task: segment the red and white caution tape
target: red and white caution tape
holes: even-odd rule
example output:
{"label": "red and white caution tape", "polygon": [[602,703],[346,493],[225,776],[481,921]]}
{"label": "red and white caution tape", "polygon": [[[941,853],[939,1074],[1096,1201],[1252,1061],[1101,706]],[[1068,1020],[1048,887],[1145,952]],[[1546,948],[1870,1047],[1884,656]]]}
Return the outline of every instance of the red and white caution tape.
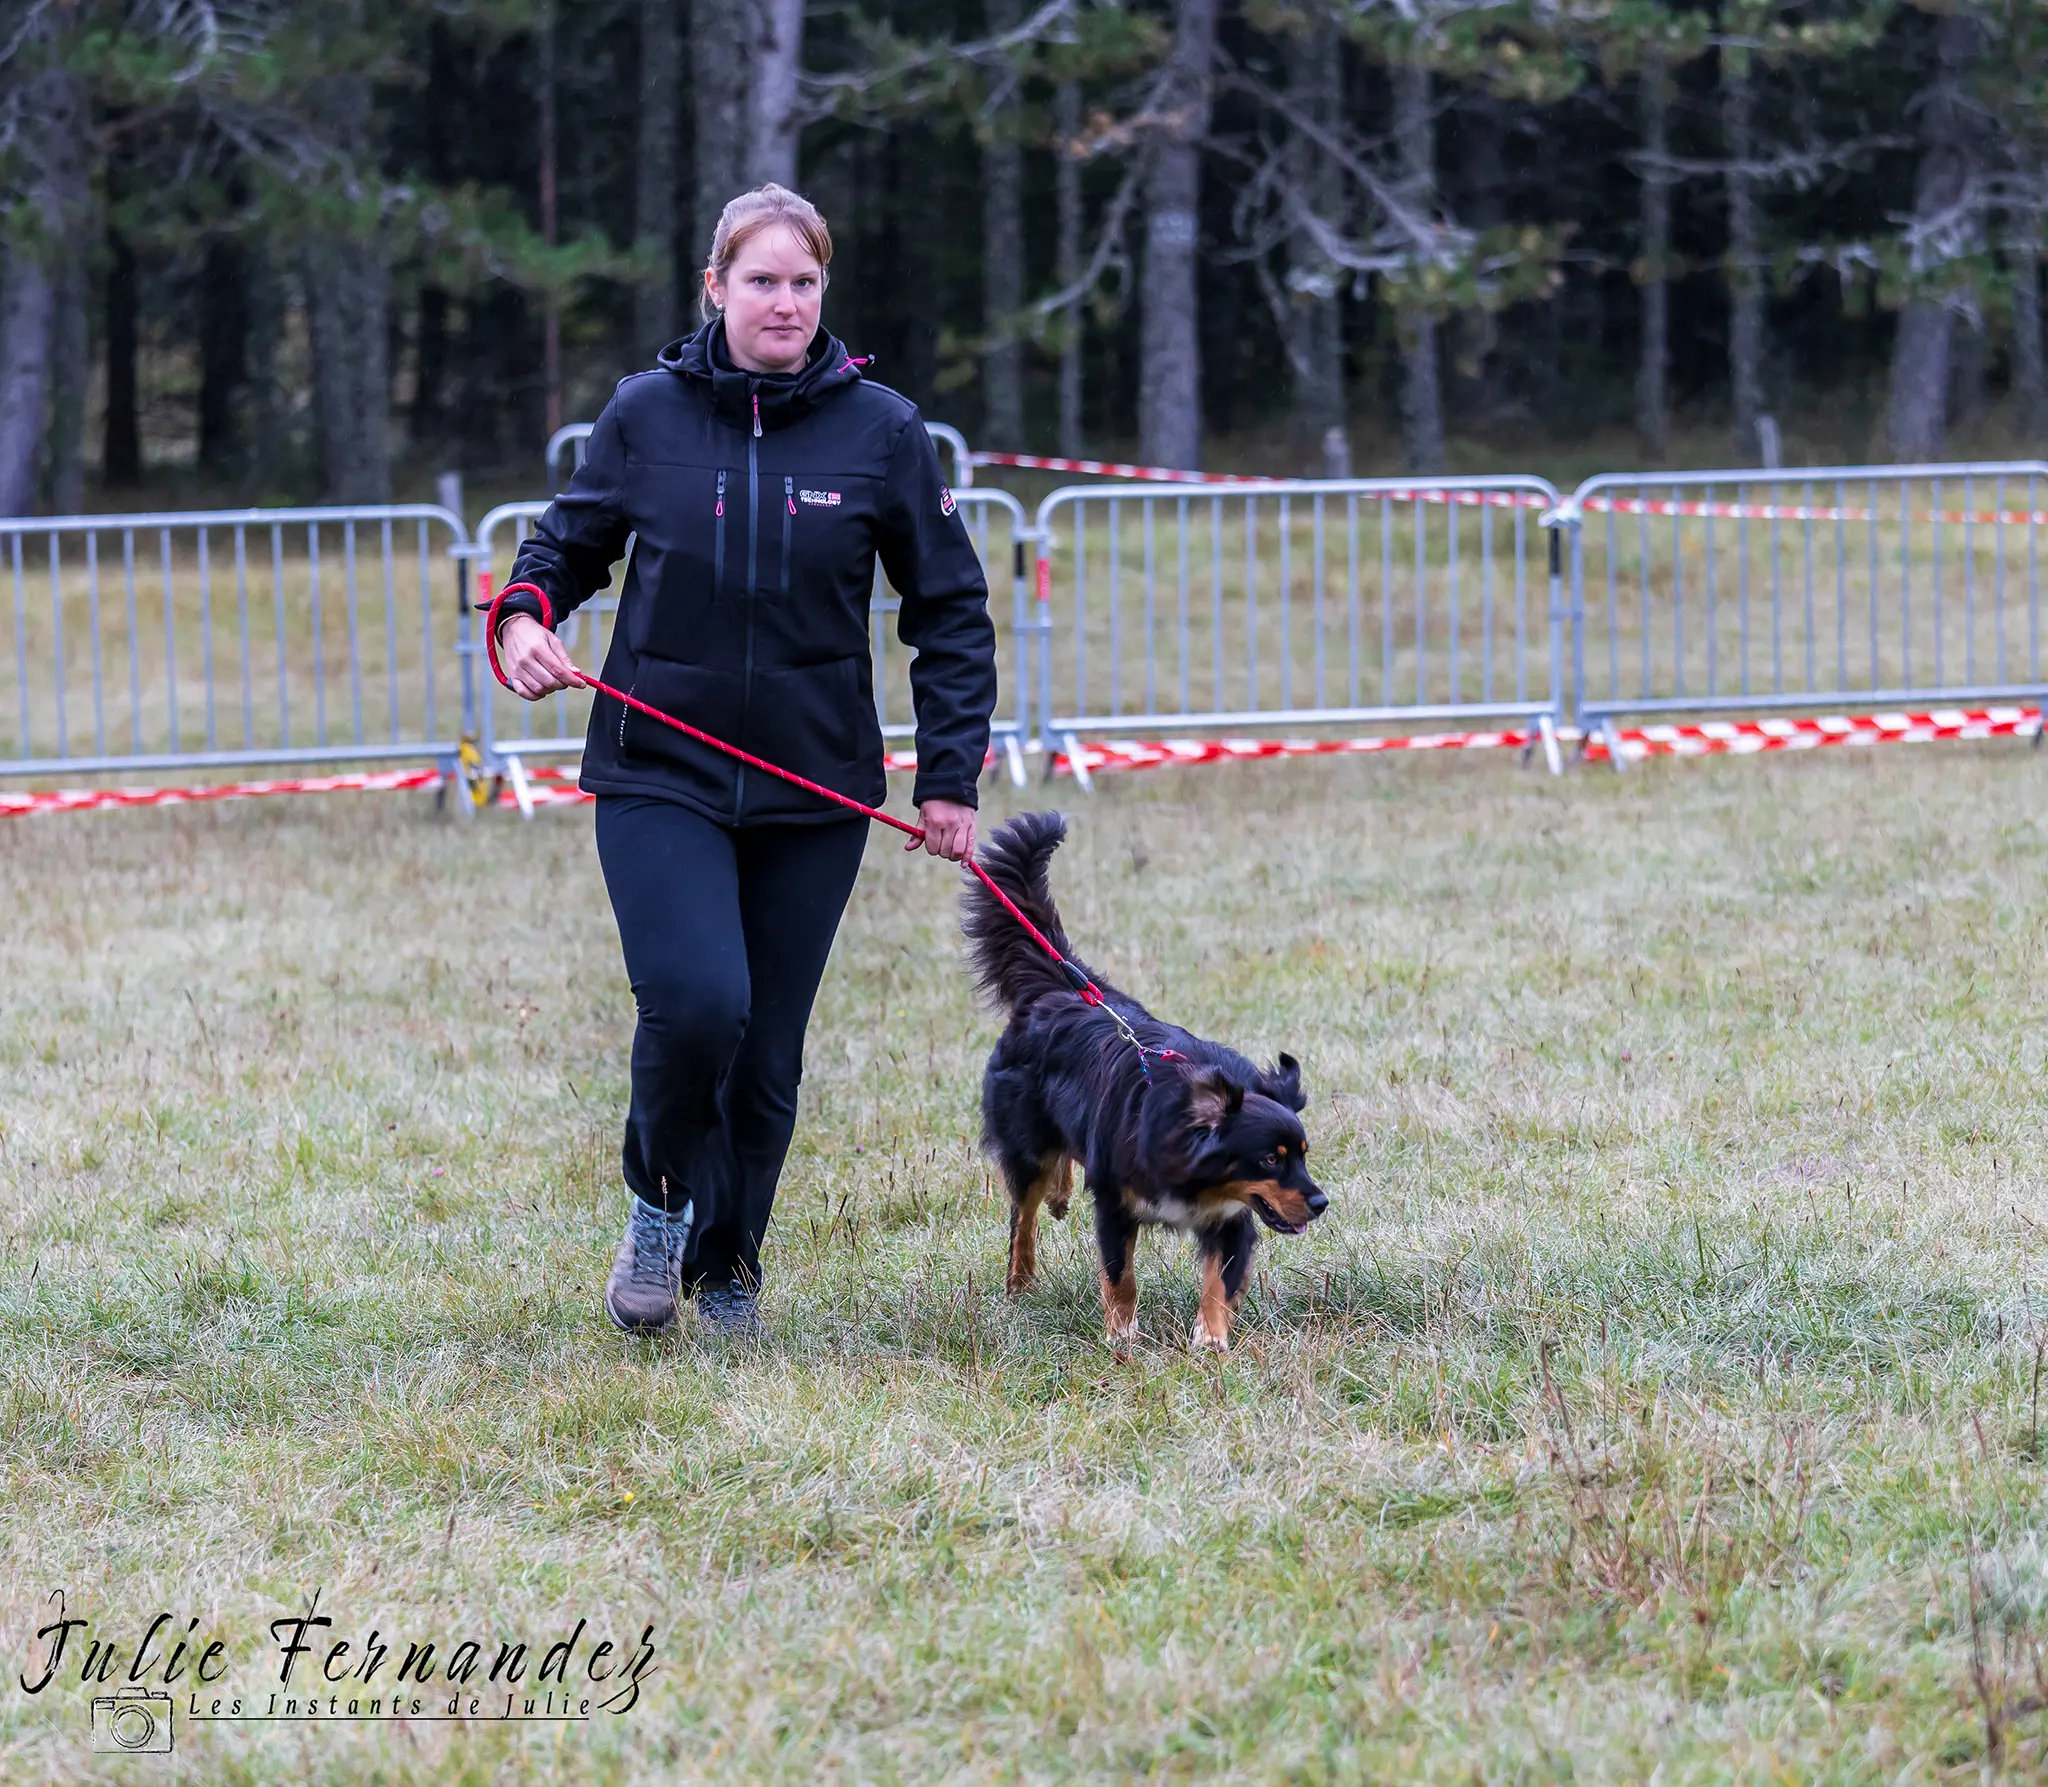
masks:
{"label": "red and white caution tape", "polygon": [[105,807],[136,807],[193,804],[288,794],[343,792],[392,791],[437,787],[442,778],[439,770],[424,768],[316,777],[243,782],[206,787],[143,787],[33,791],[0,791],[0,818],[50,811],[74,811]]}
{"label": "red and white caution tape", "polygon": [[[1330,755],[1359,755],[1391,752],[1481,749],[1525,749],[1538,742],[1538,734],[1524,730],[1452,732],[1407,736],[1330,739],[1228,739],[1135,741],[1127,740],[1082,744],[1082,766],[1090,771],[1135,769],[1228,761]],[[1061,752],[1054,757],[1054,774],[1072,774],[1073,764],[1067,753]]]}
{"label": "red and white caution tape", "polygon": [[[1986,709],[1706,722],[1619,729],[1613,734],[1625,762],[1656,756],[1746,755],[1827,747],[2031,737],[2042,727],[2039,709],[2001,706]],[[1082,745],[1082,765],[1091,772],[1264,759],[1458,750],[1529,749],[1541,741],[1531,729],[1327,739],[1215,739],[1109,740]],[[319,777],[243,782],[210,787],[130,788],[0,792],[0,818],[55,811],[196,804],[287,794],[400,791],[436,788],[444,778],[436,768],[417,768]],[[574,768],[538,765],[527,771],[532,806],[584,804],[596,798],[580,790]],[[915,770],[915,751],[888,752],[884,767],[893,772]],[[1606,736],[1596,732],[1582,740],[1587,757],[1608,757]],[[1064,751],[1053,757],[1054,774],[1071,774],[1074,766]],[[499,806],[516,806],[516,795],[507,787],[496,796]],[[1568,728],[1557,735],[1568,746],[1581,738]]]}
{"label": "red and white caution tape", "polygon": [[989,452],[973,452],[969,461],[976,466],[998,466],[1155,482],[1221,484],[1254,484],[1272,481],[1249,475],[1174,470],[1160,467],[1036,455]]}
{"label": "red and white caution tape", "polygon": [[[1831,505],[1752,503],[1592,495],[1580,504],[1581,513],[1674,518],[1896,524],[1902,523],[2002,526],[2048,526],[2048,509],[2012,510],[1929,509],[1906,512],[1902,507],[1895,511]],[[1148,465],[1022,454],[975,452],[969,458],[975,466],[999,466],[1147,482],[1255,486],[1289,483],[1294,480],[1249,474],[1187,471]],[[1552,505],[1547,497],[1533,492],[1456,489],[1423,486],[1359,493],[1369,499],[1438,506],[1548,510]]]}
{"label": "red and white caution tape", "polygon": [[[2041,714],[2034,708],[1997,707],[1979,710],[1946,709],[1926,712],[1646,726],[1617,731],[1620,756],[1627,762],[1654,756],[1744,755],[1827,747],[2032,736],[2040,729]],[[1596,732],[1584,741],[1588,756],[1608,757],[1605,740]]]}
{"label": "red and white caution tape", "polygon": [[[1193,472],[1154,466],[1019,454],[976,452],[970,456],[972,464],[1015,467],[1149,482],[1259,487],[1296,482],[1285,478],[1242,474]],[[1368,500],[1421,503],[1442,506],[1549,509],[1550,500],[1539,493],[1452,489],[1423,486],[1359,493]]]}
{"label": "red and white caution tape", "polygon": [[[2040,727],[2040,712],[2031,708],[2000,708],[1667,725],[1620,729],[1614,734],[1625,762],[1656,756],[1746,755],[1829,746],[2031,737]],[[1083,765],[1092,772],[1254,759],[1469,749],[1526,749],[1539,741],[1534,731],[1510,730],[1341,739],[1246,739],[1109,741],[1082,744]],[[1604,759],[1609,755],[1605,738],[1597,733],[1585,737],[1586,756]],[[1066,753],[1053,760],[1056,775],[1073,772]],[[1567,745],[1580,741],[1578,733],[1566,728],[1557,735]]]}

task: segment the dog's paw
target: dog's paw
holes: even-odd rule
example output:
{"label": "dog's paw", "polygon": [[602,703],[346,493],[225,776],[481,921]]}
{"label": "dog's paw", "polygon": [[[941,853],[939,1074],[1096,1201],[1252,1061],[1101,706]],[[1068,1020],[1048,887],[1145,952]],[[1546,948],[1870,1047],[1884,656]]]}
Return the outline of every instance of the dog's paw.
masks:
{"label": "dog's paw", "polygon": [[1006,1294],[1011,1297],[1019,1297],[1029,1292],[1036,1282],[1036,1272],[1021,1272],[1011,1271],[1006,1278]]}
{"label": "dog's paw", "polygon": [[1127,1353],[1137,1344],[1139,1337],[1138,1324],[1134,1318],[1126,1322],[1111,1322],[1106,1326],[1105,1335],[1106,1344],[1119,1355]]}
{"label": "dog's paw", "polygon": [[1064,1221],[1069,1211],[1071,1200],[1070,1194],[1055,1197],[1047,1196],[1043,1207],[1054,1219]]}
{"label": "dog's paw", "polygon": [[1213,1333],[1198,1322],[1191,1337],[1189,1350],[1198,1354],[1228,1354],[1231,1349],[1227,1334]]}

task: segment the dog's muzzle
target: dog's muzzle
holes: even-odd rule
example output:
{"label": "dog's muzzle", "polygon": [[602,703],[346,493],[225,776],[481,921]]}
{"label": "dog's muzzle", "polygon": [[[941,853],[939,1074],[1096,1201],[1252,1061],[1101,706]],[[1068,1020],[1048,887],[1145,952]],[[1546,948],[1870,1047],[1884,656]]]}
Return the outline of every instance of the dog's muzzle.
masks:
{"label": "dog's muzzle", "polygon": [[1269,1193],[1255,1191],[1250,1194],[1251,1205],[1262,1222],[1274,1232],[1291,1235],[1303,1232],[1310,1223],[1327,1209],[1328,1197],[1311,1183],[1305,1192],[1290,1187],[1272,1186]]}

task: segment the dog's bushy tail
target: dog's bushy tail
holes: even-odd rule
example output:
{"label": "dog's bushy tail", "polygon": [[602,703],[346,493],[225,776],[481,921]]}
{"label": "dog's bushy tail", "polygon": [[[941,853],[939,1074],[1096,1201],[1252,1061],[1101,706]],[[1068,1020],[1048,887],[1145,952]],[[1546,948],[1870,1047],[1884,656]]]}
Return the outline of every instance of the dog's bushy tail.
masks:
{"label": "dog's bushy tail", "polygon": [[[1069,978],[977,879],[969,879],[963,894],[963,926],[980,990],[994,1003],[1016,1013],[1049,994],[1074,991]],[[1058,813],[1026,813],[998,829],[977,852],[980,863],[994,881],[1069,961],[1074,958],[1049,888],[1046,866],[1067,833],[1065,819]]]}

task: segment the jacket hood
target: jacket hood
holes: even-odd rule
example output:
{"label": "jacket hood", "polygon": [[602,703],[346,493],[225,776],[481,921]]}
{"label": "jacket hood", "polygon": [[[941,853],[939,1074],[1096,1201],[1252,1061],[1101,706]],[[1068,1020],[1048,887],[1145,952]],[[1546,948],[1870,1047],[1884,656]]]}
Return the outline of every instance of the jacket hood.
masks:
{"label": "jacket hood", "polygon": [[753,427],[757,407],[762,430],[781,428],[814,410],[833,393],[860,379],[860,364],[834,335],[821,327],[812,342],[804,366],[790,374],[758,374],[737,367],[730,358],[722,316],[664,348],[657,357],[660,367],[686,379],[702,379],[709,387],[715,413],[731,425],[746,432]]}

